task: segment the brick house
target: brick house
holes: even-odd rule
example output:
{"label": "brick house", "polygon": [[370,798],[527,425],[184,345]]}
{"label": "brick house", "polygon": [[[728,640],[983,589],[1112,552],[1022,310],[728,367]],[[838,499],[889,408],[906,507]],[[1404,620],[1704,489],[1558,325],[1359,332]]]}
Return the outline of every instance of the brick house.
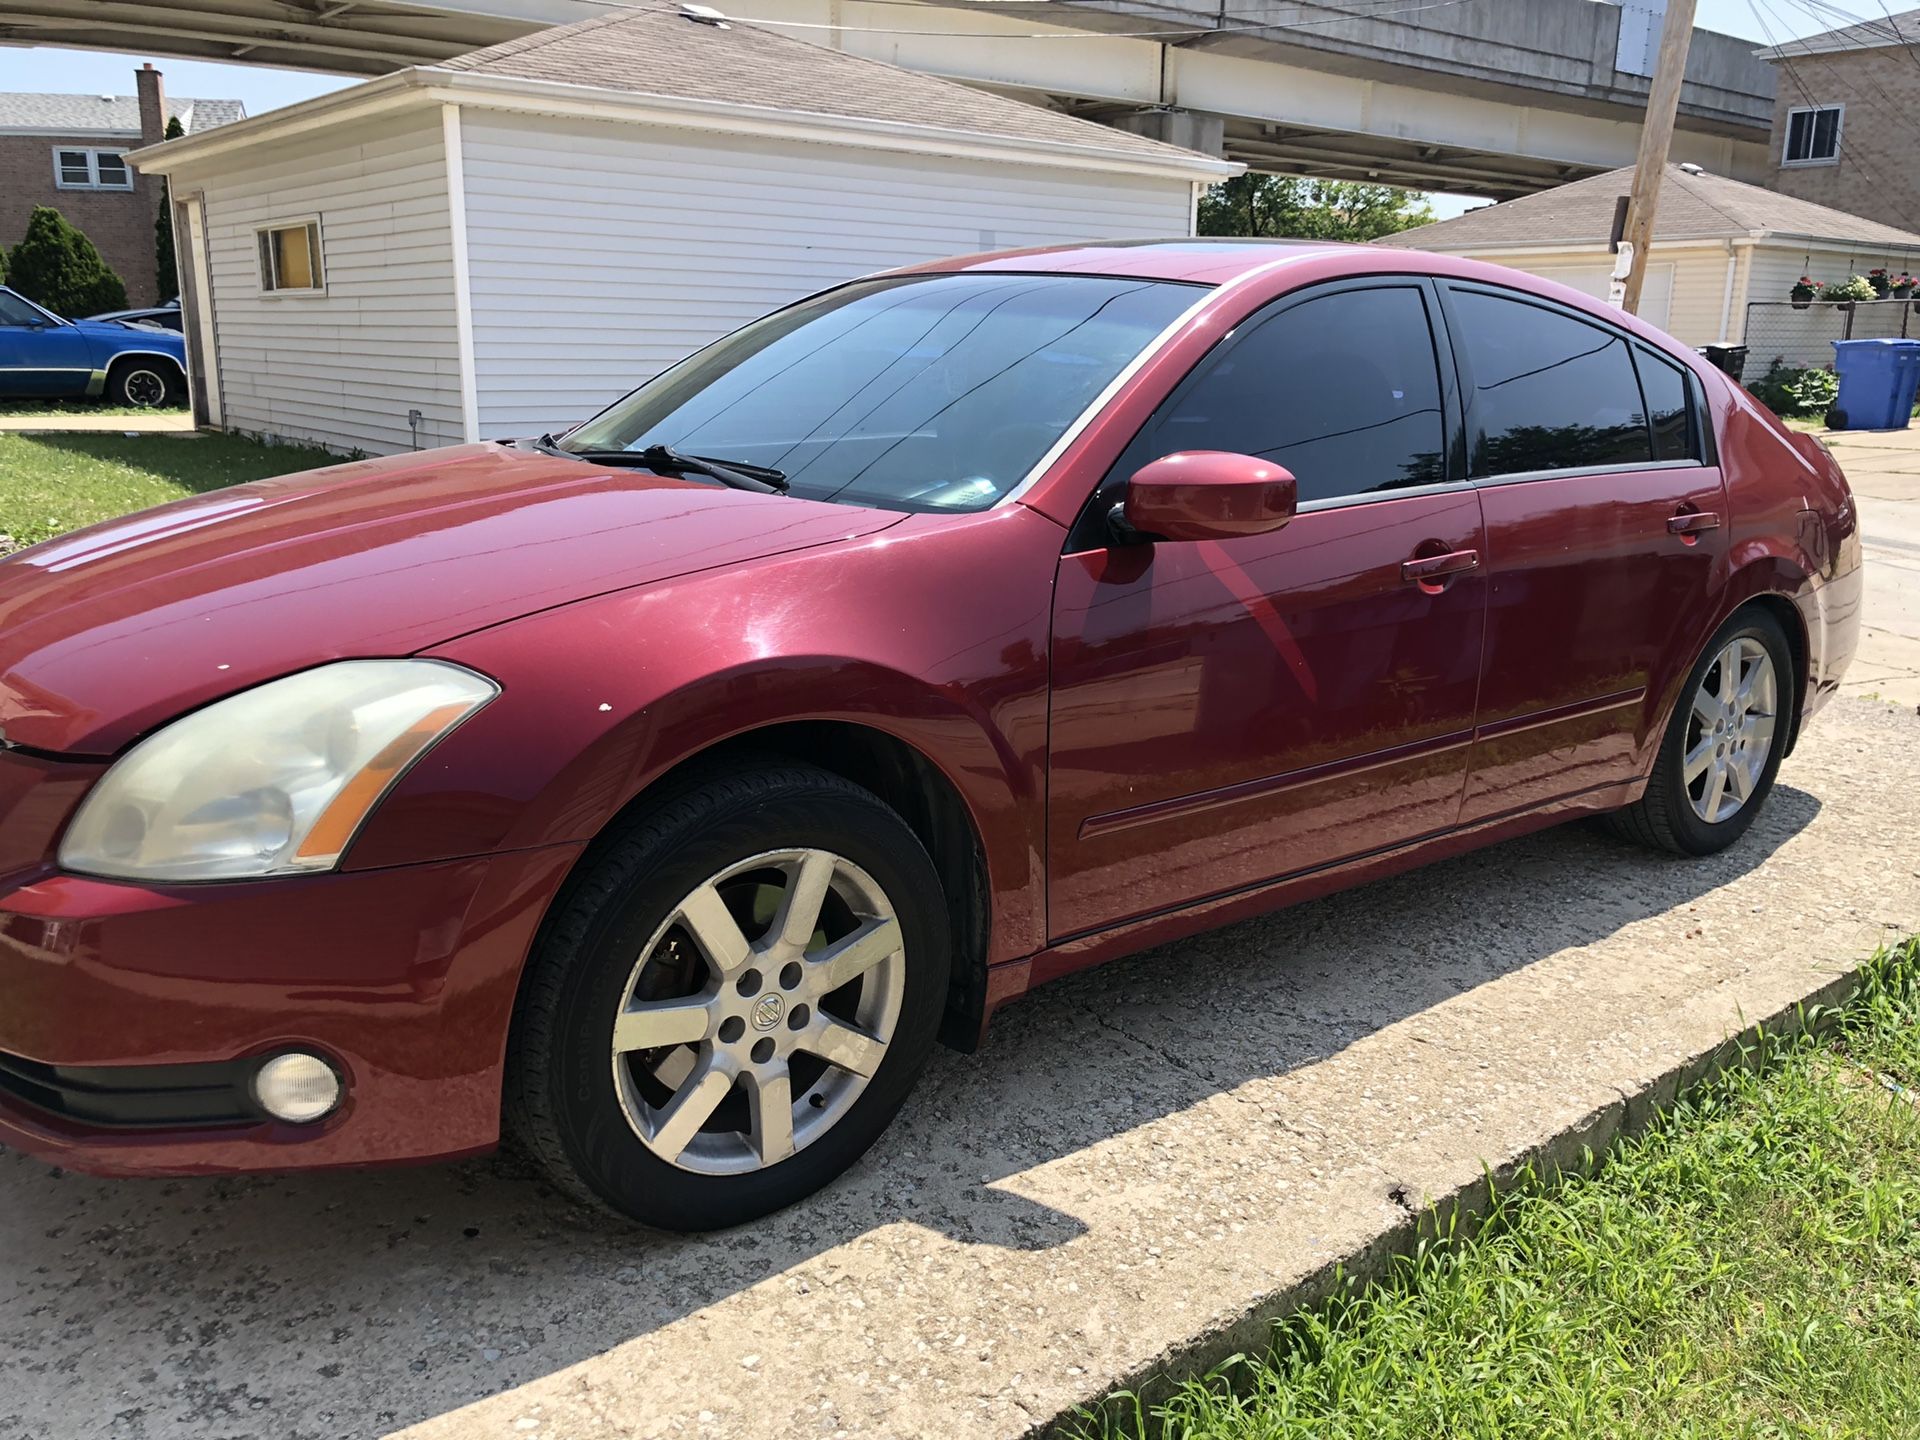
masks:
{"label": "brick house", "polygon": [[1769,188],[1909,231],[1920,230],[1920,70],[1920,10],[1906,10],[1775,46],[1758,53],[1775,65],[1777,79]]}
{"label": "brick house", "polygon": [[10,248],[21,240],[34,206],[51,205],[87,235],[125,282],[131,306],[157,304],[154,245],[161,181],[136,173],[123,158],[129,150],[160,142],[168,119],[177,117],[189,135],[244,118],[244,106],[237,100],[166,99],[161,72],[149,64],[135,72],[137,92],[134,96],[0,93],[0,245]]}

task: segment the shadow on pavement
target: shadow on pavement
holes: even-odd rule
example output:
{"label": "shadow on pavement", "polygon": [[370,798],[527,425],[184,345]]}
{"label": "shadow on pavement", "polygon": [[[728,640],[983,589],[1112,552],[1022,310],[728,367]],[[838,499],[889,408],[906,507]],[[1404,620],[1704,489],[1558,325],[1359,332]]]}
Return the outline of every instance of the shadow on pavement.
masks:
{"label": "shadow on pavement", "polygon": [[1543,833],[1153,951],[1056,983],[1002,1014],[980,1055],[939,1054],[905,1113],[856,1171],[815,1199],[751,1227],[694,1240],[654,1235],[574,1215],[514,1157],[411,1170],[189,1181],[109,1182],[50,1171],[19,1155],[0,1151],[0,1436],[369,1435],[429,1417],[600,1353],[751,1286],[801,1284],[785,1271],[892,1222],[911,1221],[977,1247],[1036,1251],[1081,1235],[1079,1220],[991,1184],[1203,1102],[1246,1081],[1311,1066],[1367,1035],[1556,953],[1695,900],[1757,866],[1819,813],[1815,797],[1782,785],[1751,833],[1729,852],[1698,862],[1647,854],[1582,824]]}

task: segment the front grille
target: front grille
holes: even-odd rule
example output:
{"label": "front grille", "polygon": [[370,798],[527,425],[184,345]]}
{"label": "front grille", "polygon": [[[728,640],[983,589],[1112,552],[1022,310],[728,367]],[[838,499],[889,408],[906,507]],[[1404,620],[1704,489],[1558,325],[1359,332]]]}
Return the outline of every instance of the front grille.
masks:
{"label": "front grille", "polygon": [[246,1081],[248,1067],[242,1062],[123,1067],[76,1067],[48,1065],[0,1052],[0,1098],[14,1100],[51,1116],[91,1126],[121,1129],[150,1129],[259,1123],[266,1118],[251,1100]]}

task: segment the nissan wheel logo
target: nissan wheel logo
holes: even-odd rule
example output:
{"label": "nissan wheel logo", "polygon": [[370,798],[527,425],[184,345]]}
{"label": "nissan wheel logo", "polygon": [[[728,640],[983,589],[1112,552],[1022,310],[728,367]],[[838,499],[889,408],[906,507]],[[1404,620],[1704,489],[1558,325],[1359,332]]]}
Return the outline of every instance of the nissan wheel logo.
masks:
{"label": "nissan wheel logo", "polygon": [[756,1003],[751,1013],[751,1020],[755,1030],[766,1031],[775,1028],[779,1023],[783,1015],[784,1005],[782,998],[776,994],[767,994]]}

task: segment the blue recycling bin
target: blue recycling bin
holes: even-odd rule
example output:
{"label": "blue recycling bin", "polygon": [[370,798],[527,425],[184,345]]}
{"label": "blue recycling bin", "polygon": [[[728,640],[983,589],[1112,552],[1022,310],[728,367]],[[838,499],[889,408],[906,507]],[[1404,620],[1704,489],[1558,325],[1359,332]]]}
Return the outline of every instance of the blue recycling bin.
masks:
{"label": "blue recycling bin", "polygon": [[1829,422],[1836,428],[1852,430],[1907,429],[1920,383],[1920,340],[1864,339],[1831,342],[1835,352],[1835,368],[1839,383],[1838,394]]}

